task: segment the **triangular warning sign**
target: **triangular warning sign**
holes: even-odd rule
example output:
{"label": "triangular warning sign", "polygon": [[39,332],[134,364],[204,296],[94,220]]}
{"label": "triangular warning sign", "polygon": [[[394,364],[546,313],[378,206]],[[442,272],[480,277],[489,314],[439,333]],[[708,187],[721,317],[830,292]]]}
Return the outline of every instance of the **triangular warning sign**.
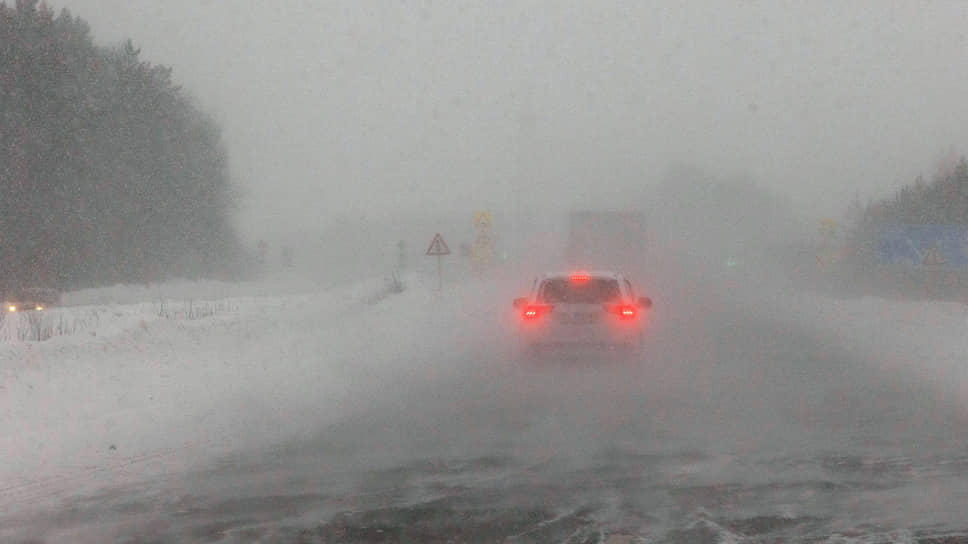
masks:
{"label": "triangular warning sign", "polygon": [[945,264],[946,262],[942,254],[938,250],[937,248],[931,247],[925,254],[922,260],[922,266],[939,266]]}
{"label": "triangular warning sign", "polygon": [[436,233],[429,246],[426,255],[431,256],[449,255],[450,251],[447,245],[439,233]]}

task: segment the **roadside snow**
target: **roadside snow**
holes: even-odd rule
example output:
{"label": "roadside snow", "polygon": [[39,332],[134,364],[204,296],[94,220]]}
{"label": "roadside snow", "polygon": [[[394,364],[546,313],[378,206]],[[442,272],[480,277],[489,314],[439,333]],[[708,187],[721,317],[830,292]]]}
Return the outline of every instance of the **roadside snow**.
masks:
{"label": "roadside snow", "polygon": [[[382,278],[331,290],[297,295],[232,297],[208,303],[218,305],[215,314],[192,320],[182,314],[160,315],[158,302],[62,307],[48,313],[66,318],[97,315],[82,332],[41,342],[0,342],[0,511],[30,508],[59,499],[162,474],[223,453],[280,439],[299,431],[295,421],[325,421],[346,408],[359,373],[372,369],[359,358],[390,359],[395,353],[394,344],[414,332],[384,316],[376,323],[366,310],[376,302],[372,294],[385,288]],[[115,288],[101,293],[117,301],[138,291]],[[395,298],[427,295],[418,285]],[[183,287],[193,297],[211,287],[195,285]],[[183,307],[185,301],[171,301],[172,307]],[[374,331],[387,337],[374,340]]]}
{"label": "roadside snow", "polygon": [[166,300],[216,300],[234,297],[269,296],[289,295],[311,293],[320,291],[321,283],[296,271],[277,273],[263,281],[235,282],[178,280],[159,283],[135,285],[121,284],[109,287],[86,289],[64,293],[61,303],[65,306],[81,306],[123,304],[132,304],[142,302],[156,302]]}
{"label": "roadside snow", "polygon": [[795,318],[839,339],[845,344],[867,352],[872,371],[881,371],[919,380],[934,387],[963,405],[968,407],[968,306],[955,302],[893,300],[873,297],[841,299],[804,293],[791,298],[788,303],[786,312],[792,312]]}

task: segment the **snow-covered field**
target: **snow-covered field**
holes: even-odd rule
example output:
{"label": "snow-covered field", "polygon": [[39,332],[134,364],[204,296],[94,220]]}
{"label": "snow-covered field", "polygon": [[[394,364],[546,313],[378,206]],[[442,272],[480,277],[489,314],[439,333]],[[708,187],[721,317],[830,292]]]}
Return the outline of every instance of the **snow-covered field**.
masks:
{"label": "snow-covered field", "polygon": [[[382,311],[399,303],[417,309],[430,292],[422,276],[405,277],[409,289],[401,294],[388,294],[385,278],[378,278],[324,291],[269,295],[275,285],[260,285],[261,296],[238,296],[252,287],[209,283],[163,286],[165,291],[179,296],[152,300],[156,293],[126,286],[65,296],[78,305],[46,311],[44,319],[79,324],[72,333],[40,342],[6,341],[0,347],[0,511],[28,508],[72,494],[146,478],[225,452],[283,438],[300,430],[289,423],[294,413],[321,421],[352,404],[348,398],[359,372],[372,370],[358,359],[392,360],[391,346],[409,343],[416,332],[405,322],[393,322]],[[4,331],[17,330],[30,315],[22,314],[7,317]],[[405,314],[397,307],[390,316]]]}

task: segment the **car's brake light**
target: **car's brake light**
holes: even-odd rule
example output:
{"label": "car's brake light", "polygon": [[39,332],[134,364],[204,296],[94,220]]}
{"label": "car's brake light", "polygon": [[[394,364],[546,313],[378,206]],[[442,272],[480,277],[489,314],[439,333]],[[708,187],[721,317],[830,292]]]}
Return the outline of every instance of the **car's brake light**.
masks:
{"label": "car's brake light", "polygon": [[525,320],[535,320],[551,311],[552,307],[548,305],[527,305],[524,309],[522,316]]}
{"label": "car's brake light", "polygon": [[590,275],[583,273],[573,273],[570,277],[570,281],[574,283],[582,283],[586,282],[590,280]]}
{"label": "car's brake light", "polygon": [[634,305],[626,304],[620,304],[607,307],[608,312],[616,315],[623,320],[628,320],[635,319],[638,314]]}

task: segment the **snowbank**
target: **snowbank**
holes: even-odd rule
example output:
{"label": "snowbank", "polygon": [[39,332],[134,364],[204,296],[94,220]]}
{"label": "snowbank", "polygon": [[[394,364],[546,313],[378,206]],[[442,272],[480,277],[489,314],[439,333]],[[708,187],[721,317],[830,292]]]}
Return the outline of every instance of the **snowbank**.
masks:
{"label": "snowbank", "polygon": [[[194,320],[182,311],[187,301],[171,301],[168,316],[159,302],[63,307],[44,314],[49,319],[87,319],[84,330],[42,342],[0,342],[0,451],[0,512],[27,509],[62,498],[167,473],[236,449],[278,440],[298,431],[294,421],[325,421],[345,408],[359,372],[371,367],[360,365],[360,356],[389,359],[413,331],[381,316],[375,321],[367,310],[375,304],[392,306],[392,298],[417,297],[411,290],[374,297],[387,289],[382,277],[327,291],[297,295],[231,297],[192,305],[213,310]],[[116,299],[139,294],[136,290],[117,288],[104,292]],[[205,291],[208,286],[184,286],[192,297]],[[389,337],[374,343],[375,330]],[[23,313],[6,322],[28,318]]]}
{"label": "snowbank", "polygon": [[235,282],[178,280],[168,281],[161,283],[136,285],[124,284],[101,288],[84,289],[65,293],[62,298],[62,305],[67,306],[80,306],[122,304],[132,304],[140,302],[156,302],[164,300],[217,300],[231,297],[250,296],[269,296],[311,293],[319,291],[322,283],[295,271],[277,273],[264,281]]}
{"label": "snowbank", "polygon": [[925,382],[944,394],[953,396],[956,401],[968,406],[968,306],[957,302],[895,300],[872,297],[842,299],[805,293],[790,298],[784,311],[792,314],[797,322],[805,323],[842,341],[843,345],[853,347],[866,352],[872,371],[882,371]]}

